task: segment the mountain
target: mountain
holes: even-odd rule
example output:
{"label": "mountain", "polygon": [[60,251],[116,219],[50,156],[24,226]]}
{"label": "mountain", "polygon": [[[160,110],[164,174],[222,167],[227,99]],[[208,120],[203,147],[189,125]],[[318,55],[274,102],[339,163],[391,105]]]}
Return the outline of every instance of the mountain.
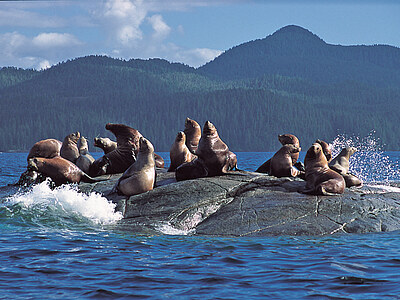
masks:
{"label": "mountain", "polygon": [[0,151],[27,151],[36,141],[47,138],[57,138],[61,140],[69,133],[79,131],[90,140],[97,136],[113,137],[104,127],[107,122],[123,123],[135,128],[152,141],[157,151],[169,151],[178,131],[183,130],[185,117],[195,118],[202,126],[207,119],[215,124],[221,137],[233,151],[276,151],[280,146],[276,135],[291,132],[299,137],[304,151],[317,138],[332,141],[339,133],[367,136],[373,129],[389,150],[400,150],[398,119],[400,92],[400,49],[389,46],[348,46],[330,45],[307,30],[297,26],[287,26],[269,36],[234,47],[207,64],[197,69],[178,63],[172,63],[162,59],[143,60],[139,59],[123,60],[102,56],[88,56],[66,61],[43,71],[4,68],[0,69]]}
{"label": "mountain", "polygon": [[245,43],[228,50],[199,69],[200,73],[212,77],[224,80],[255,78],[268,74],[304,78],[320,84],[332,84],[351,81],[383,87],[399,87],[400,81],[400,49],[395,47],[382,45],[366,46],[345,46],[328,44],[308,30],[294,25],[282,28],[266,38]]}

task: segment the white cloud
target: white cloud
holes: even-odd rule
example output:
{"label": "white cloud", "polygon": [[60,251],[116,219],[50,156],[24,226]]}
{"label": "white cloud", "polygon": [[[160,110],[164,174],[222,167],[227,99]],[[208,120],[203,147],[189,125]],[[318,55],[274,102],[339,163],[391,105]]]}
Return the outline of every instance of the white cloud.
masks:
{"label": "white cloud", "polygon": [[80,54],[83,43],[74,36],[67,33],[41,33],[32,38],[21,34],[17,32],[12,32],[10,33],[0,34],[0,43],[3,47],[0,47],[0,66],[16,66],[26,68],[33,68],[40,69],[49,67],[50,65],[69,58],[73,58]]}
{"label": "white cloud", "polygon": [[171,29],[164,21],[161,15],[157,14],[147,18],[149,23],[150,23],[154,31],[153,36],[154,39],[163,39],[167,37],[171,31]]}
{"label": "white cloud", "polygon": [[142,39],[143,34],[140,28],[141,25],[145,19],[147,12],[142,0],[108,0],[100,11],[95,12],[94,15],[98,20],[103,28],[108,32],[108,39],[111,44],[118,43],[126,46],[136,42]]}
{"label": "white cloud", "polygon": [[33,38],[32,41],[33,46],[44,48],[59,47],[74,46],[82,44],[77,38],[70,34],[66,33],[40,33],[40,34]]}
{"label": "white cloud", "polygon": [[195,67],[199,67],[212,60],[221,54],[223,51],[219,50],[204,48],[197,48],[195,49],[183,50],[176,52],[175,56],[175,60],[178,61],[183,62],[191,66]]}

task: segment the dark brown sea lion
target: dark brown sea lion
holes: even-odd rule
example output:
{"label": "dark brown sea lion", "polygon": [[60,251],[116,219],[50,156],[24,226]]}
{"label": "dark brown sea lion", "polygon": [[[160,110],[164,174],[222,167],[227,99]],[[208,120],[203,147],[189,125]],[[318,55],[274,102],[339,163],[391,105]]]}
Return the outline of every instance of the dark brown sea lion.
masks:
{"label": "dark brown sea lion", "polygon": [[329,163],[329,167],[333,170],[337,172],[344,177],[346,183],[346,187],[357,186],[359,187],[363,185],[363,182],[353,174],[349,173],[349,169],[350,163],[349,164],[350,156],[354,154],[358,150],[354,147],[347,147],[342,149],[340,153],[330,162]]}
{"label": "dark brown sea lion", "polygon": [[186,142],[185,142],[190,152],[194,153],[195,154],[197,150],[200,138],[201,138],[201,128],[199,124],[195,121],[189,118],[186,118],[185,123],[185,127],[184,132],[186,136]]}
{"label": "dark brown sea lion", "polygon": [[271,159],[270,166],[270,175],[277,177],[294,177],[299,175],[300,171],[293,167],[292,157],[294,153],[298,154],[301,150],[301,148],[296,146],[292,144],[285,144],[277,151]]}
{"label": "dark brown sea lion", "polygon": [[196,155],[203,161],[207,168],[208,172],[208,176],[214,176],[221,175],[225,173],[229,170],[231,155],[228,146],[221,140],[219,136],[216,128],[210,121],[206,121],[205,126],[204,124],[202,135],[199,142],[198,147],[196,151]]}
{"label": "dark brown sea lion", "polygon": [[54,139],[46,139],[38,142],[33,145],[28,154],[27,159],[28,160],[33,157],[38,157],[51,158],[60,155],[60,151],[62,146],[62,142],[58,140]]}
{"label": "dark brown sea lion", "polygon": [[329,144],[322,140],[318,139],[317,138],[316,143],[317,143],[321,145],[323,152],[328,162],[329,163],[332,159],[332,155],[331,146],[330,148]]}
{"label": "dark brown sea lion", "polygon": [[102,157],[94,161],[89,170],[89,175],[93,177],[109,174],[123,173],[127,169],[135,162],[137,153],[138,153],[140,147],[139,140],[142,136],[139,131],[124,124],[116,124],[108,123],[106,125],[106,129],[111,131],[116,137],[117,141],[117,149],[114,150],[106,154]]}
{"label": "dark brown sea lion", "polygon": [[79,150],[77,144],[80,137],[80,133],[78,131],[70,134],[65,137],[60,151],[60,156],[74,163],[75,163],[80,154],[79,155]]}
{"label": "dark brown sea lion", "polygon": [[193,161],[193,160],[198,157],[192,153],[188,148],[186,144],[186,136],[184,132],[180,131],[177,135],[175,140],[170,150],[170,160],[171,162],[168,171],[169,172],[175,171],[177,167],[178,167],[184,163]]}
{"label": "dark brown sea lion", "polygon": [[[296,147],[300,147],[300,143],[298,138],[295,135],[291,134],[280,134],[282,135],[278,135],[278,139],[282,146],[288,144],[293,145]],[[266,173],[271,175],[271,159],[269,159],[260,166],[256,171],[257,172],[262,173]],[[292,160],[292,165],[296,167],[296,168],[301,171],[305,171],[303,165],[299,162],[298,164],[297,161],[299,156],[299,152],[295,152],[291,154]]]}
{"label": "dark brown sea lion", "polygon": [[341,175],[329,168],[327,159],[323,151],[322,146],[318,143],[314,143],[308,150],[306,154],[304,162],[305,164],[305,172],[306,188],[300,192],[302,192],[307,194],[322,195],[343,194],[345,187],[345,180]]}
{"label": "dark brown sea lion", "polygon": [[100,148],[104,151],[104,154],[106,154],[116,149],[117,147],[117,142],[110,140],[112,139],[100,137],[96,137],[95,139],[94,137],[94,146]]}
{"label": "dark brown sea lion", "polygon": [[53,158],[43,158],[37,157],[29,159],[28,164],[28,171],[35,171],[43,175],[52,179],[56,185],[59,185],[67,183],[74,183],[85,182],[92,183],[100,181],[96,180],[90,177],[70,161],[65,159],[60,156],[57,156]]}
{"label": "dark brown sea lion", "polygon": [[207,168],[205,164],[201,159],[197,158],[193,160],[193,161],[185,163],[177,167],[175,173],[175,177],[177,181],[190,180],[190,179],[203,178],[208,176],[208,172]]}
{"label": "dark brown sea lion", "polygon": [[154,149],[153,145],[148,140],[143,137],[140,137],[140,149],[136,161],[126,170],[122,176],[118,181],[115,186],[113,190],[119,193],[129,197],[130,196],[139,194],[153,189],[155,184],[156,174],[155,168]]}
{"label": "dark brown sea lion", "polygon": [[90,166],[95,160],[89,152],[88,149],[88,145],[87,141],[85,137],[81,136],[79,140],[78,145],[80,155],[76,161],[75,164],[84,172],[88,174]]}

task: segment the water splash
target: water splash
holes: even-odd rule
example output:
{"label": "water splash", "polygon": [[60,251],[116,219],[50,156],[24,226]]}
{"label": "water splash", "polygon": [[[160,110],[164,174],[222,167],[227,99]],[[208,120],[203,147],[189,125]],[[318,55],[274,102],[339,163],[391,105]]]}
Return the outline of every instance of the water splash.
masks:
{"label": "water splash", "polygon": [[366,182],[373,183],[387,183],[390,181],[396,181],[400,180],[400,175],[399,162],[395,162],[390,160],[389,156],[385,155],[383,151],[383,146],[381,143],[380,139],[375,136],[376,132],[372,130],[366,137],[353,136],[342,134],[338,135],[330,144],[332,151],[332,158],[339,154],[342,149],[346,147],[356,147],[358,151],[350,157],[350,172]]}
{"label": "water splash", "polygon": [[[33,213],[35,214],[35,219],[40,219],[34,222],[45,222],[50,219],[53,220],[69,219],[82,220],[82,217],[96,224],[105,225],[114,223],[122,218],[122,214],[115,211],[116,204],[114,204],[104,197],[97,193],[91,193],[88,195],[79,191],[77,186],[73,185],[63,185],[51,190],[48,180],[44,182],[33,186],[30,190],[17,193],[8,197],[3,205],[7,207],[9,211],[16,210],[12,213],[25,214],[24,219],[28,218],[27,216]],[[17,203],[19,208],[14,208]]]}
{"label": "water splash", "polygon": [[157,224],[156,223],[155,229],[160,232],[167,235],[190,235],[194,233],[194,229],[186,230],[184,230],[176,228],[173,226],[168,222],[161,222]]}

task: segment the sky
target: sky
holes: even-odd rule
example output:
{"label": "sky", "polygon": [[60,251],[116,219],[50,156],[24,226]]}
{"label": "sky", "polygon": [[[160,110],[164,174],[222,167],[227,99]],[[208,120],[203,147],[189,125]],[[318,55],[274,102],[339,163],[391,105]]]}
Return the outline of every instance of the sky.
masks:
{"label": "sky", "polygon": [[0,67],[12,66],[24,68],[45,69],[60,62],[79,57],[96,54],[125,59],[138,58],[164,58],[171,62],[179,62],[195,67],[199,67],[229,49],[245,42],[266,37],[286,25],[297,25],[309,30],[330,44],[353,45],[385,44],[400,47],[400,1],[396,0],[222,0],[102,0],[0,1]]}

